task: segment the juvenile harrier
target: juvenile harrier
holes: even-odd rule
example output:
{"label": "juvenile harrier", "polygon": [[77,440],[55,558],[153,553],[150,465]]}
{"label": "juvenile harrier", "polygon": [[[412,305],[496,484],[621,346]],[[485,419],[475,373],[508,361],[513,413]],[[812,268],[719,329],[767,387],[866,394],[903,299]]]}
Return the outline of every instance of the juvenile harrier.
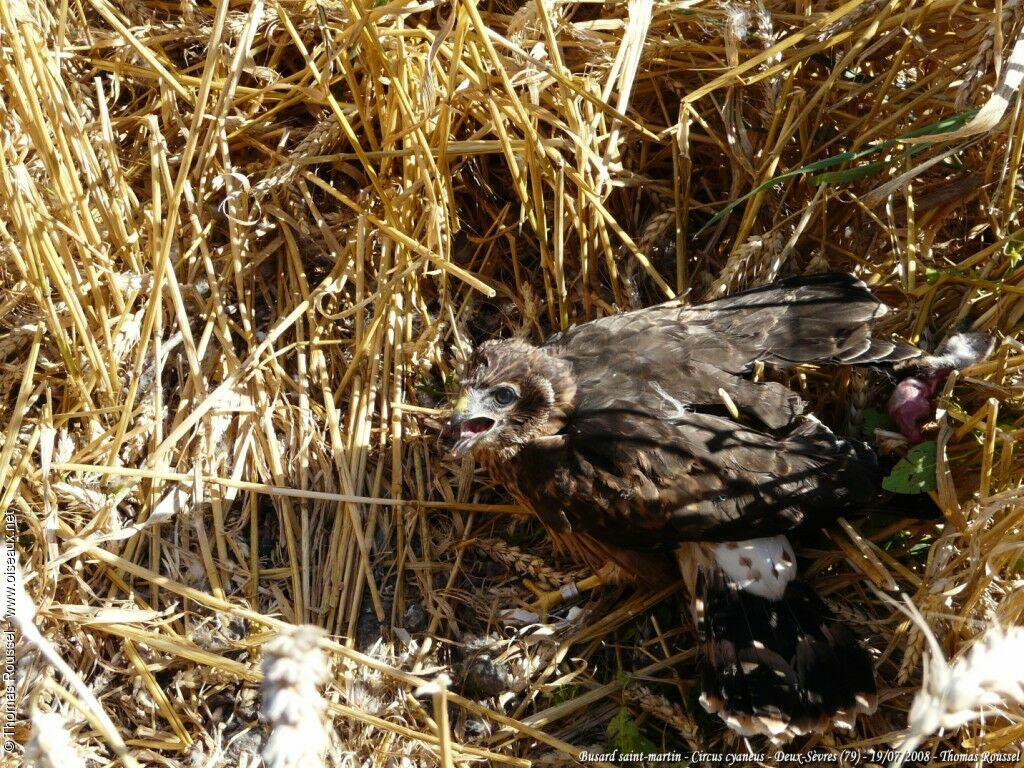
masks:
{"label": "juvenile harrier", "polygon": [[870,325],[887,311],[862,282],[849,275],[827,274],[789,279],[696,307],[671,303],[582,323],[536,347],[519,340],[489,341],[473,353],[451,421],[457,455],[469,452],[524,505],[534,510],[557,543],[606,581],[647,584],[658,581],[656,552],[674,552],[691,595],[702,655],[702,704],[739,732],[783,739],[836,724],[851,726],[858,713],[875,710],[875,684],[871,660],[851,633],[837,622],[811,587],[796,578],[796,560],[785,534],[800,525],[823,523],[879,504],[881,474],[875,453],[866,444],[837,436],[810,414],[798,394],[778,383],[753,381],[750,375],[758,362],[785,368],[801,364],[898,365],[922,354],[915,347],[870,337]]}

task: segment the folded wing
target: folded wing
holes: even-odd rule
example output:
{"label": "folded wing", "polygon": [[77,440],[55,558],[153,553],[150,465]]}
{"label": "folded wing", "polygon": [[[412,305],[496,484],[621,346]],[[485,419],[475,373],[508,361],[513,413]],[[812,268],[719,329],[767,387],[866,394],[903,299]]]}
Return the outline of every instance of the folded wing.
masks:
{"label": "folded wing", "polygon": [[575,529],[629,548],[668,548],[681,541],[741,539],[777,535],[811,520],[826,519],[874,502],[881,476],[873,452],[860,442],[841,439],[812,417],[803,416],[805,403],[793,392],[777,382],[753,382],[747,375],[758,361],[783,367],[806,363],[887,364],[920,355],[916,348],[871,337],[871,323],[886,312],[863,283],[848,275],[818,275],[787,280],[696,307],[671,303],[578,326],[548,341],[547,350],[571,363],[577,388],[575,407],[559,440],[529,447],[520,458],[519,488],[550,526]]}

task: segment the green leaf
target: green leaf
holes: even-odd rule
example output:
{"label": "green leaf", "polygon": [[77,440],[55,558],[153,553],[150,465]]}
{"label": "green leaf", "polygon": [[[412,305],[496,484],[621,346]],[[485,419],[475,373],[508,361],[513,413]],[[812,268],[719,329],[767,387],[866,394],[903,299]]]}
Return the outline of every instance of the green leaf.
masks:
{"label": "green leaf", "polygon": [[896,425],[886,412],[870,406],[863,411],[863,433],[865,437],[870,438],[874,437],[876,430],[880,429],[892,431],[896,430]]}
{"label": "green leaf", "polygon": [[799,168],[783,173],[764,182],[726,206],[716,214],[698,230],[695,236],[700,234],[720,220],[732,210],[759,192],[772,188],[787,179],[816,172],[845,162],[855,160],[879,151],[880,147],[872,146],[858,152],[847,151],[835,156],[824,158]]}
{"label": "green leaf", "polygon": [[850,182],[859,180],[878,173],[891,165],[891,162],[875,162],[864,165],[838,171],[824,173],[813,176],[811,180],[812,184],[819,185],[827,183],[833,184]]}
{"label": "green leaf", "polygon": [[916,494],[934,490],[936,486],[936,444],[933,440],[913,447],[895,466],[889,476],[882,481],[882,487],[886,490],[896,493],[909,494]]}
{"label": "green leaf", "polygon": [[926,279],[929,284],[935,284],[942,276],[965,277],[973,277],[969,271],[952,268],[941,268],[925,267],[925,275]]}
{"label": "green leaf", "polygon": [[626,707],[621,707],[618,712],[609,722],[607,726],[607,732],[610,746],[622,752],[632,753],[641,752],[648,753],[655,752],[657,748],[655,744],[643,735],[635,721]]}
{"label": "green leaf", "polygon": [[556,705],[564,703],[573,699],[584,693],[582,686],[575,684],[563,685],[556,689],[553,696],[553,701]]}
{"label": "green leaf", "polygon": [[1007,253],[1009,264],[1011,269],[1015,269],[1024,259],[1024,249],[1020,248],[1010,248]]}
{"label": "green leaf", "polygon": [[931,548],[933,541],[929,540],[926,540],[913,545],[907,553],[911,556],[918,556],[923,555]]}
{"label": "green leaf", "polygon": [[[787,179],[805,175],[813,175],[820,171],[843,163],[855,161],[884,151],[898,144],[902,138],[913,138],[942,133],[954,130],[965,124],[977,114],[977,110],[971,110],[912,131],[899,138],[886,140],[874,145],[868,145],[857,151],[846,151],[830,157],[826,157],[796,169],[785,172],[762,183],[741,197],[727,205],[697,230],[696,237],[715,224],[731,211],[757,193],[772,188]],[[901,157],[912,156],[930,147],[929,143],[910,146]]]}

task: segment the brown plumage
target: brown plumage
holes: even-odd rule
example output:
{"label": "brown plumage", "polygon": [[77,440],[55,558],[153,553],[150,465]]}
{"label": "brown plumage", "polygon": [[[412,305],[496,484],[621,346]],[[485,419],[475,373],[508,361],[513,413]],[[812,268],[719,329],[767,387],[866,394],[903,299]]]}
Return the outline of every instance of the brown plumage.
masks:
{"label": "brown plumage", "polygon": [[783,535],[796,527],[859,512],[879,501],[881,476],[875,454],[863,443],[840,438],[810,415],[798,395],[778,383],[752,381],[750,375],[757,362],[785,368],[804,363],[892,365],[921,355],[917,348],[871,337],[870,326],[886,310],[860,281],[846,274],[794,278],[696,307],[673,302],[579,325],[536,347],[519,340],[485,342],[472,354],[451,425],[458,434],[455,453],[470,453],[523,504],[536,513],[558,544],[607,579],[644,585],[666,579],[666,564],[676,557],[691,593],[704,656],[704,705],[739,731],[785,738],[873,709],[874,683],[870,660],[847,630],[838,627],[810,588],[795,580],[795,560]]}

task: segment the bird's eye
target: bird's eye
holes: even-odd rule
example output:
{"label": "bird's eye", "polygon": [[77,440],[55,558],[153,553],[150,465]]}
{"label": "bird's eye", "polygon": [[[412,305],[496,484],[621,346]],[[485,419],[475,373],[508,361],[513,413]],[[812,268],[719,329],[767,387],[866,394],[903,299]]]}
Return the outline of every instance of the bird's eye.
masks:
{"label": "bird's eye", "polygon": [[517,392],[511,387],[505,386],[501,386],[494,389],[492,393],[492,396],[495,402],[499,405],[505,406],[510,404],[517,399]]}

